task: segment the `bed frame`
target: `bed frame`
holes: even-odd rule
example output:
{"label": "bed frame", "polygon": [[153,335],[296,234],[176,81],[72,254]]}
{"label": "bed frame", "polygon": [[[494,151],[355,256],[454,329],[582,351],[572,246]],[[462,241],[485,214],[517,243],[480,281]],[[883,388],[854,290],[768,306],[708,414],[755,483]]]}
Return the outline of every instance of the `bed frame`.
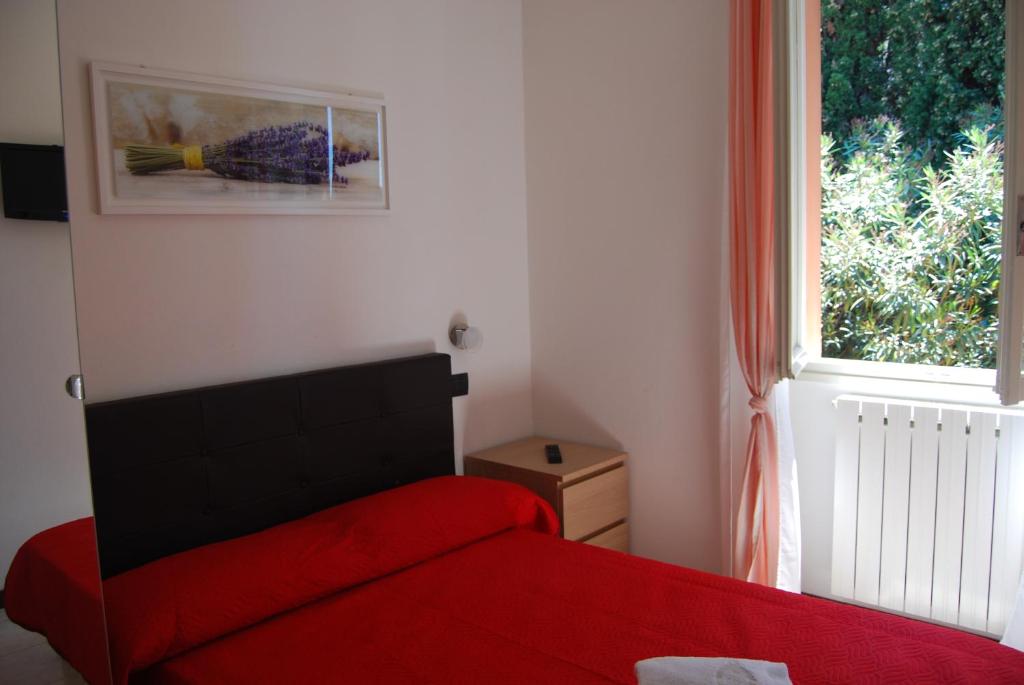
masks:
{"label": "bed frame", "polygon": [[248,534],[359,497],[421,479],[454,473],[452,398],[469,390],[466,374],[452,375],[449,355],[438,353],[87,405],[85,411],[101,574],[104,579],[161,557],[198,546]]}

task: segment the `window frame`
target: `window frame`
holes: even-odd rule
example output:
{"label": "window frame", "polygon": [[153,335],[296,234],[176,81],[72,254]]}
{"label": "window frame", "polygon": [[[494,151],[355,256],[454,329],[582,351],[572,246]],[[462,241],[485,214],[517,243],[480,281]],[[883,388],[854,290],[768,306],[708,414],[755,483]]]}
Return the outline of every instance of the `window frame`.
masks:
{"label": "window frame", "polygon": [[[1021,400],[1022,376],[1021,361],[1024,332],[1024,257],[1020,256],[1021,241],[1020,228],[1024,228],[1024,154],[1024,89],[1021,85],[1021,79],[1024,75],[1024,58],[1020,44],[1024,36],[1024,11],[1019,0],[1006,0],[1006,15],[1005,57],[1006,63],[1004,151],[1004,211],[1003,256],[1001,265],[999,350],[996,373],[996,389],[1004,405],[1018,404]],[[1011,325],[1004,328],[1002,324],[1007,317]]]}
{"label": "window frame", "polygon": [[[820,249],[812,249],[811,240],[820,239],[820,226],[811,226],[807,220],[809,155],[815,151],[812,144],[820,135],[820,122],[812,131],[809,127],[807,78],[810,50],[820,51],[820,40],[811,37],[811,23],[820,27],[820,0],[783,0],[773,5],[773,50],[775,162],[775,225],[785,229],[775,231],[777,372],[780,378],[796,378],[802,373],[992,388],[1004,406],[1024,401],[1024,375],[1021,371],[1024,330],[1024,256],[1017,256],[1018,227],[1024,219],[1024,159],[1024,88],[1020,82],[1024,74],[1024,51],[1018,43],[1024,42],[1024,9],[1022,0],[1006,0],[1006,73],[1003,253],[999,291],[1000,312],[997,369],[981,369],[831,358],[820,356],[820,289],[808,283],[808,260],[820,260]],[[1003,373],[1001,369],[1016,369],[1017,373]]]}

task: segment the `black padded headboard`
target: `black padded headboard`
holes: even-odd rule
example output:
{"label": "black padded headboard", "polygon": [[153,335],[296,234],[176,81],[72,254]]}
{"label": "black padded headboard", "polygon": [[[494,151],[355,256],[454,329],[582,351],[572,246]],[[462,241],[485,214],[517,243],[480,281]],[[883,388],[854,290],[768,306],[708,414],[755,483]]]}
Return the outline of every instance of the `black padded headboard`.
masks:
{"label": "black padded headboard", "polygon": [[454,473],[452,387],[450,356],[433,354],[88,405],[85,409],[101,573],[105,578],[175,552],[246,534],[355,498],[428,477]]}

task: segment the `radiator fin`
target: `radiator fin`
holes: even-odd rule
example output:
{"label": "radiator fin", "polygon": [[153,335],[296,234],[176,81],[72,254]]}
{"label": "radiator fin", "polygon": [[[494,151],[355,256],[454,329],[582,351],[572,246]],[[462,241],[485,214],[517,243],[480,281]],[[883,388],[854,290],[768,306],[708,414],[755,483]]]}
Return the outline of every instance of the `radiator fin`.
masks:
{"label": "radiator fin", "polygon": [[890,410],[886,439],[884,482],[890,485],[884,488],[883,495],[879,598],[878,602],[881,606],[903,612],[907,554],[907,534],[910,490],[909,492],[911,460],[911,429],[910,408],[906,406],[892,406]]}

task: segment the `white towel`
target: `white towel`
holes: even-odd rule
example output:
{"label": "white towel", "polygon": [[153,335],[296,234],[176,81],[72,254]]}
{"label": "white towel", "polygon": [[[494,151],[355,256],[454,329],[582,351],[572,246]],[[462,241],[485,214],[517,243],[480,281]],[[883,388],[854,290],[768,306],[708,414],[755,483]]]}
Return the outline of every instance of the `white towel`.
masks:
{"label": "white towel", "polygon": [[727,658],[669,657],[658,657],[640,661],[635,664],[636,674],[640,685],[792,685],[786,664],[764,661]]}

